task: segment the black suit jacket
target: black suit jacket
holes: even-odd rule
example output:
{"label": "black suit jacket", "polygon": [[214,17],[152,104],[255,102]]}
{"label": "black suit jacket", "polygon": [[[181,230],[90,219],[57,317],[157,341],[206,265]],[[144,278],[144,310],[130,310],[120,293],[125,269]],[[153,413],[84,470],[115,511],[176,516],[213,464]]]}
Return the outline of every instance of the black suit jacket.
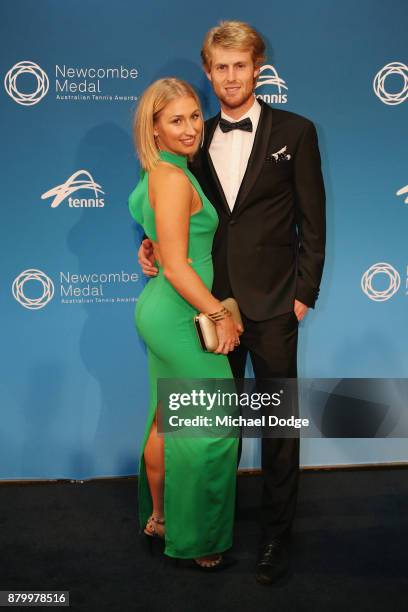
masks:
{"label": "black suit jacket", "polygon": [[[220,114],[208,120],[205,125],[205,137],[202,149],[193,162],[191,168],[209,199],[218,211],[219,225],[214,239],[213,250],[214,274],[213,292],[220,300],[233,295],[237,300],[243,313],[252,320],[261,321],[293,310],[294,298],[313,308],[318,295],[324,260],[325,240],[325,196],[316,131],[313,124],[307,119],[291,112],[275,109],[260,101],[262,108],[253,147],[234,207],[231,213],[208,151]],[[285,147],[290,159],[276,160],[273,154]]]}

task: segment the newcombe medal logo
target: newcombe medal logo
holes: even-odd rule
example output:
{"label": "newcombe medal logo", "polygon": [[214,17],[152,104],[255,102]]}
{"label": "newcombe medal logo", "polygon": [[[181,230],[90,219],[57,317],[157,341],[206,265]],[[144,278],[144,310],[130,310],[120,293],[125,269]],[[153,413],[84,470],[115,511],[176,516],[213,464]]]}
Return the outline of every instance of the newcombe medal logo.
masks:
{"label": "newcombe medal logo", "polygon": [[284,90],[289,90],[285,82],[278,74],[274,66],[266,64],[261,67],[255,88],[255,90],[269,86],[268,88],[273,87],[273,93],[256,93],[256,97],[261,98],[264,102],[271,103],[286,103],[288,98],[288,97]]}
{"label": "newcombe medal logo", "polygon": [[[376,95],[384,104],[391,105],[398,105],[404,102],[408,97],[408,66],[400,62],[391,62],[382,68],[376,75],[373,82],[373,88]],[[400,89],[395,91],[390,90],[390,86],[393,79],[396,88],[399,84]]]}
{"label": "newcombe medal logo", "polygon": [[[78,208],[100,208],[104,207],[105,203],[104,199],[99,197],[99,194],[104,194],[104,192],[99,184],[95,182],[91,174],[86,170],[79,170],[69,177],[65,183],[52,188],[41,195],[41,199],[54,198],[51,203],[51,208],[55,208],[59,206],[64,199],[68,198],[69,207]],[[74,198],[70,196],[79,190],[91,190],[95,196],[91,198]]]}
{"label": "newcombe medal logo", "polygon": [[38,104],[48,93],[56,100],[63,103],[90,102],[124,102],[135,101],[139,98],[134,91],[134,81],[139,77],[139,71],[135,66],[117,65],[94,66],[84,65],[71,66],[64,63],[47,66],[48,73],[36,63],[32,61],[25,60],[17,63],[9,69],[4,78],[4,88],[13,101],[23,106],[32,106]]}
{"label": "newcombe medal logo", "polygon": [[137,301],[137,294],[136,287],[140,279],[139,274],[135,272],[127,272],[126,270],[102,272],[91,271],[87,272],[72,272],[68,270],[60,271],[54,275],[53,280],[41,270],[31,268],[23,271],[13,280],[11,292],[14,298],[22,307],[31,310],[38,310],[43,308],[54,298],[59,298],[60,303],[66,305],[80,305],[87,304],[104,305],[133,303]]}
{"label": "newcombe medal logo", "polygon": [[[393,266],[387,263],[382,262],[372,265],[363,275],[361,281],[361,287],[364,293],[373,301],[382,302],[388,300],[399,290],[401,282],[400,274],[398,272]],[[374,286],[376,281],[380,282],[385,280],[386,286],[382,289],[377,288]]]}
{"label": "newcombe medal logo", "polygon": [[[49,86],[49,80],[47,75],[43,69],[36,63],[29,61],[21,61],[14,65],[7,73],[4,80],[5,89],[9,96],[17,103],[24,106],[31,106],[36,104],[42,100],[48,92]],[[27,91],[25,87],[21,87],[24,80],[26,87],[29,82],[34,81],[34,87]]]}
{"label": "newcombe medal logo", "polygon": [[[54,295],[54,285],[51,279],[43,272],[37,269],[27,269],[19,274],[14,281],[12,287],[12,293],[15,299],[25,308],[32,310],[37,310],[42,308],[48,304],[52,299]],[[40,294],[35,297],[29,296],[36,293],[40,288]],[[27,285],[30,285],[29,290]]]}

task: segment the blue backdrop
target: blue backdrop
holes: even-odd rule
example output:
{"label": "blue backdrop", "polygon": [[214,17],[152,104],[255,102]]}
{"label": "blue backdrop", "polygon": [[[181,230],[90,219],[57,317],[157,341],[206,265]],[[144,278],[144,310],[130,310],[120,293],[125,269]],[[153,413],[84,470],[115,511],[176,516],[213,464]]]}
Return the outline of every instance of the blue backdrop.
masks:
{"label": "blue backdrop", "polygon": [[[299,353],[300,375],[310,377],[408,377],[407,282],[408,174],[406,152],[408,133],[408,79],[406,33],[408,6],[405,0],[344,0],[340,2],[321,0],[258,3],[224,0],[223,7],[181,0],[148,2],[76,0],[70,2],[12,0],[1,2],[1,164],[2,168],[1,277],[0,296],[2,328],[0,478],[82,478],[136,473],[147,404],[147,374],[144,348],[135,331],[133,321],[134,303],[144,284],[136,259],[140,235],[128,214],[127,198],[138,179],[138,166],[132,145],[131,120],[137,98],[149,83],[159,77],[173,75],[189,80],[200,92],[206,117],[217,112],[217,102],[200,67],[199,54],[204,33],[221,19],[241,19],[254,25],[268,42],[268,57],[257,94],[283,108],[308,116],[317,126],[328,198],[328,238],[327,261],[318,304],[301,326]],[[407,440],[302,440],[302,465],[325,465],[408,460]],[[242,467],[259,465],[257,442],[246,443]]]}

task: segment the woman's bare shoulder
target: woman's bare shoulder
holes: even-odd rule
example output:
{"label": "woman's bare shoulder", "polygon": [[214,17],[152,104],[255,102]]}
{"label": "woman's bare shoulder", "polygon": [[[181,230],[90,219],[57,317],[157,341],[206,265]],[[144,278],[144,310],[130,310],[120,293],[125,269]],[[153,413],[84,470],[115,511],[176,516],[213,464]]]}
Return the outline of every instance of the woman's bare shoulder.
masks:
{"label": "woman's bare shoulder", "polygon": [[182,169],[167,162],[159,162],[155,168],[149,172],[149,185],[153,192],[162,192],[162,190],[166,190],[166,195],[171,195],[175,189],[180,196],[180,192],[188,194],[192,194],[192,186],[186,175]]}
{"label": "woman's bare shoulder", "polygon": [[188,181],[187,177],[182,169],[170,163],[161,161],[150,171],[149,175],[150,179],[154,181],[158,181],[165,180],[169,178],[176,180],[179,178],[180,179]]}

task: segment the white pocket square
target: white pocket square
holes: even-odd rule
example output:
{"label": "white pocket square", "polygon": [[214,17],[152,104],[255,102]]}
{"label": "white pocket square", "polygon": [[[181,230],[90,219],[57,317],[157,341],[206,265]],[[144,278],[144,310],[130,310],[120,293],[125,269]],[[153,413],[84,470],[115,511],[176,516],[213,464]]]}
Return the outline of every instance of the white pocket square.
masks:
{"label": "white pocket square", "polygon": [[281,148],[281,149],[274,153],[270,154],[269,159],[273,158],[277,163],[281,161],[288,161],[291,159],[291,155],[287,152],[287,145]]}

